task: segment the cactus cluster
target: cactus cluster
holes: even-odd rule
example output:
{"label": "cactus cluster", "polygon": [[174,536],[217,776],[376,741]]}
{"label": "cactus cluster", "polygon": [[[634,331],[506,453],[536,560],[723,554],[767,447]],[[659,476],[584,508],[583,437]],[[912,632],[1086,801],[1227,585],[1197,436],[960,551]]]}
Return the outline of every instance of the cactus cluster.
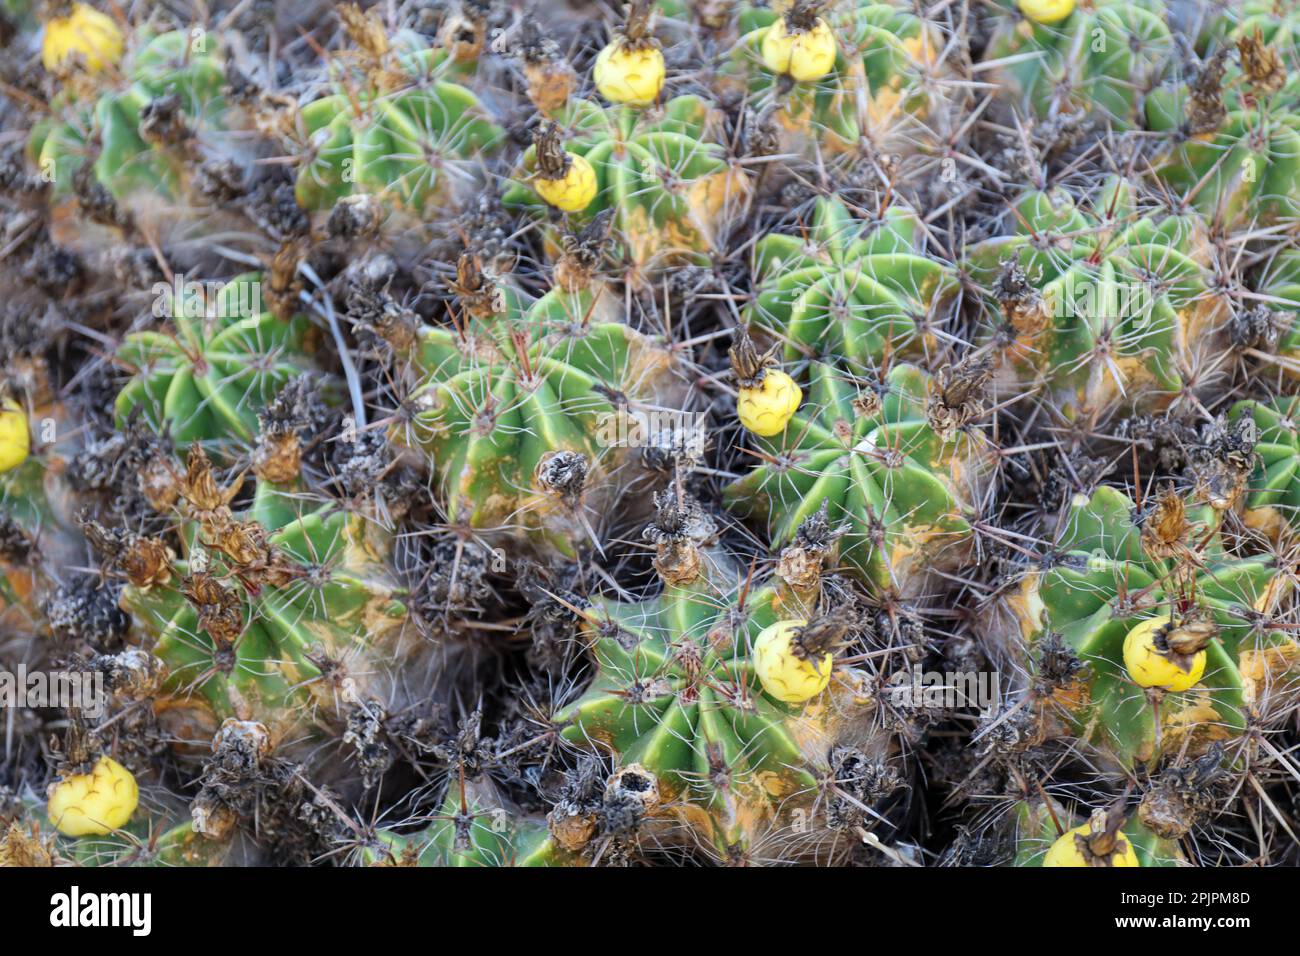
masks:
{"label": "cactus cluster", "polygon": [[458,867],[760,865],[1125,867],[1300,864],[1296,716],[1300,709],[1300,229],[1300,13],[1277,0],[847,0],[551,2],[312,0],[294,4],[0,0],[0,672],[60,673],[62,697],[8,701],[0,779],[0,865]]}

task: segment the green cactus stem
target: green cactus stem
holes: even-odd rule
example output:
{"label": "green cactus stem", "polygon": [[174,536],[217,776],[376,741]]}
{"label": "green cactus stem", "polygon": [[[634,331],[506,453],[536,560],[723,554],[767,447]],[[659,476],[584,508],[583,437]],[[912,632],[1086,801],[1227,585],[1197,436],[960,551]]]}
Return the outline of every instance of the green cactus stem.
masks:
{"label": "green cactus stem", "polygon": [[228,452],[231,444],[252,444],[259,431],[258,415],[290,380],[310,369],[312,327],[304,315],[281,321],[262,304],[262,275],[252,272],[213,287],[197,284],[165,291],[163,315],[170,318],[174,329],[130,333],[118,350],[116,362],[135,373],[116,399],[115,414],[118,427],[123,429],[137,413],[156,433],[169,432],[179,451],[197,440],[217,454]]}
{"label": "green cactus stem", "polygon": [[138,621],[149,650],[168,667],[167,690],[175,707],[197,714],[196,722],[210,731],[225,717],[261,721],[274,735],[328,721],[345,704],[355,702],[380,653],[391,653],[401,639],[406,613],[402,591],[384,563],[388,536],[365,516],[326,506],[313,509],[298,491],[259,482],[248,510],[234,516],[227,505],[237,488],[221,489],[213,482],[206,457],[195,447],[191,452],[182,492],[184,554],[174,558],[158,543],[136,544],[125,557],[130,581],[120,602]]}
{"label": "green cactus stem", "polygon": [[930,376],[914,366],[896,365],[877,382],[859,384],[829,367],[815,362],[810,368],[808,398],[781,435],[757,441],[763,463],[724,490],[726,503],[741,514],[766,516],[773,545],[792,543],[802,522],[826,506],[829,523],[844,530],[836,542],[834,564],[851,570],[880,592],[911,594],[924,582],[927,568],[947,566],[960,557],[972,533],[966,515],[987,470],[990,452],[984,439],[958,431],[939,437],[928,409],[935,390]]}
{"label": "green cactus stem", "polygon": [[336,92],[302,108],[296,137],[304,158],[295,187],[299,205],[308,210],[328,210],[345,197],[366,192],[417,216],[445,206],[474,180],[470,167],[501,144],[505,134],[472,91],[447,76],[451,66],[440,51],[427,48],[416,37],[401,35],[393,42],[393,69],[372,80],[337,73]]}
{"label": "green cactus stem", "polygon": [[985,55],[985,61],[1012,60],[997,68],[994,80],[1007,84],[1032,114],[1043,120],[1072,115],[1089,115],[1122,129],[1141,124],[1144,93],[1160,82],[1175,48],[1168,26],[1169,12],[1162,0],[1096,0],[1079,4],[1067,18],[1051,24],[1038,23],[1021,14],[1015,0],[998,0],[999,12],[993,16],[993,34]]}
{"label": "green cactus stem", "polygon": [[206,35],[200,40],[183,30],[160,34],[147,41],[128,62],[125,88],[108,90],[93,103],[68,92],[55,99],[53,118],[35,126],[28,143],[29,158],[53,184],[56,197],[73,192],[80,169],[90,161],[95,181],[118,202],[140,192],[176,199],[183,195],[195,142],[213,140],[226,123],[227,105],[222,95],[224,80],[223,60],[215,38]]}
{"label": "green cactus stem", "polygon": [[409,400],[416,413],[409,424],[396,426],[393,435],[401,442],[422,448],[432,459],[449,521],[488,532],[549,542],[566,554],[599,538],[588,514],[605,514],[599,503],[617,500],[619,486],[634,477],[631,442],[621,441],[619,424],[638,409],[671,408],[682,392],[671,354],[652,339],[611,318],[615,304],[611,292],[597,285],[571,293],[557,287],[529,305],[515,290],[501,288],[477,298],[488,303],[477,315],[467,308],[457,329],[421,329],[411,360],[418,384]]}
{"label": "green cactus stem", "polygon": [[993,326],[985,338],[1003,363],[997,381],[1001,389],[1042,387],[1068,419],[1090,421],[1118,407],[1153,410],[1168,406],[1186,390],[1203,384],[1198,375],[1215,357],[1215,336],[1228,313],[1227,301],[1211,284],[1206,227],[1196,215],[1141,214],[1131,185],[1113,176],[1086,205],[1059,189],[1028,192],[1013,205],[1013,234],[980,242],[966,250],[967,271],[989,292],[986,302]]}
{"label": "green cactus stem", "polygon": [[924,255],[919,244],[921,225],[915,213],[901,205],[892,205],[877,214],[858,219],[840,198],[816,199],[807,226],[796,234],[770,234],[757,241],[752,262],[758,295],[746,313],[752,327],[784,342],[786,360],[815,357],[859,371],[876,369],[885,355],[929,354],[936,344],[931,328],[956,285],[952,269]]}
{"label": "green cactus stem", "polygon": [[[1188,745],[1194,754],[1216,740],[1230,739],[1246,728],[1265,667],[1284,662],[1293,643],[1284,633],[1269,630],[1266,621],[1288,588],[1288,580],[1268,556],[1237,558],[1227,553],[1216,529],[1216,512],[1204,506],[1184,511],[1181,499],[1169,491],[1139,521],[1134,503],[1118,490],[1102,486],[1088,498],[1077,497],[1064,521],[1051,559],[1025,577],[1018,594],[1010,599],[1023,639],[1032,645],[1056,634],[1087,668],[1051,696],[1046,707],[1123,764],[1150,760]],[[1143,620],[1161,615],[1212,626],[1203,678],[1186,692],[1146,694],[1127,673],[1122,650],[1126,635]],[[1160,713],[1159,740],[1155,718]]]}
{"label": "green cactus stem", "polygon": [[[683,260],[692,261],[713,248],[719,227],[748,193],[748,177],[743,171],[728,164],[723,148],[710,140],[717,120],[704,100],[694,96],[678,96],[659,108],[646,110],[628,107],[605,108],[592,101],[573,101],[554,116],[557,123],[567,131],[566,152],[587,159],[596,175],[597,195],[584,211],[570,215],[571,226],[577,229],[608,208],[614,210],[614,227],[628,258],[640,268],[658,268]],[[530,147],[503,197],[506,206],[526,208],[542,217],[548,208],[529,183],[537,171],[536,149]],[[548,228],[547,237],[553,253],[559,250],[557,233]]]}
{"label": "green cactus stem", "polygon": [[809,149],[814,141],[824,156],[858,149],[864,138],[884,150],[911,148],[933,136],[926,124],[939,106],[938,85],[925,82],[924,73],[933,72],[943,44],[937,33],[920,18],[892,4],[868,2],[840,12],[828,11],[823,17],[836,37],[839,50],[832,73],[813,83],[792,83],[766,69],[760,50],[765,33],[781,15],[768,8],[747,8],[738,17],[743,36],[722,72],[747,86],[750,106],[760,115],[773,115],[789,148]]}

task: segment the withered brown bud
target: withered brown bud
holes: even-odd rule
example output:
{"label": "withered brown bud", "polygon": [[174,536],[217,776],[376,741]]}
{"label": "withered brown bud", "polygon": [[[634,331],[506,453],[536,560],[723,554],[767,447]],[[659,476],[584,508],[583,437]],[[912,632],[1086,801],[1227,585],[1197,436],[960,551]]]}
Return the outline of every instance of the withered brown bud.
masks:
{"label": "withered brown bud", "polygon": [[1002,269],[992,288],[992,294],[998,301],[1009,325],[1018,337],[1033,338],[1047,329],[1051,323],[1051,312],[1041,294],[1030,282],[1022,266],[1013,259],[1002,263]]}
{"label": "withered brown bud", "polygon": [[701,556],[698,546],[690,539],[664,539],[658,543],[653,563],[656,570],[668,585],[684,585],[698,579],[702,568]]}
{"label": "withered brown bud", "polygon": [[184,595],[196,610],[199,626],[220,646],[232,646],[243,632],[243,602],[237,590],[222,584],[216,577],[207,572],[198,572],[183,579],[182,588]]}
{"label": "withered brown bud", "polygon": [[261,434],[253,455],[253,469],[258,478],[276,484],[289,484],[297,480],[301,470],[301,442],[296,432],[289,430]]}
{"label": "withered brown bud", "polygon": [[572,160],[568,153],[564,148],[562,131],[558,125],[548,121],[540,126],[534,133],[534,143],[538,177],[548,180],[563,180],[568,173]]}
{"label": "withered brown bud", "polygon": [[161,457],[152,457],[141,466],[137,476],[139,489],[153,509],[158,512],[169,512],[175,505],[181,494],[181,486],[169,461]]}
{"label": "withered brown bud", "polygon": [[153,538],[138,537],[130,542],[120,559],[121,566],[133,586],[141,590],[166,586],[172,580],[172,562],[175,556],[162,540]]}
{"label": "withered brown bud", "polygon": [[1185,550],[1185,540],[1190,530],[1186,517],[1184,502],[1171,484],[1165,484],[1158,493],[1156,503],[1142,522],[1141,543],[1148,555],[1161,561]]}
{"label": "withered brown bud", "polygon": [[1249,81],[1259,95],[1268,95],[1281,89],[1287,83],[1287,72],[1278,53],[1264,42],[1262,28],[1257,25],[1253,34],[1240,37],[1237,41],[1237,45],[1241,66]]}
{"label": "withered brown bud", "polygon": [[389,40],[383,26],[381,11],[378,7],[364,12],[357,3],[344,3],[337,6],[337,11],[352,42],[368,57],[375,60],[382,58],[389,50]]}
{"label": "withered brown bud", "polygon": [[762,386],[767,369],[777,364],[774,355],[779,345],[774,345],[764,353],[759,353],[750,335],[748,326],[738,326],[733,334],[733,343],[728,352],[733,374],[739,386],[743,388],[758,388]]}
{"label": "withered brown bud", "polygon": [[448,288],[457,297],[457,303],[468,315],[482,319],[505,312],[505,291],[483,270],[481,262],[477,256],[470,253],[463,253],[458,260],[456,278],[448,283]]}

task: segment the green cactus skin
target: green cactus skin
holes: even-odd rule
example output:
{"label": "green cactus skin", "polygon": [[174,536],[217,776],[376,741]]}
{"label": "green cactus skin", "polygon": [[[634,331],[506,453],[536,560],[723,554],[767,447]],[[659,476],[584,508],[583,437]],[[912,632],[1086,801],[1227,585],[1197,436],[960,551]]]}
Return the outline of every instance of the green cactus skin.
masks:
{"label": "green cactus skin", "polygon": [[1015,0],[999,0],[1000,13],[995,19],[992,38],[984,57],[987,62],[1027,54],[1041,54],[999,67],[995,81],[1006,82],[1036,116],[1044,120],[1060,114],[1093,113],[1123,129],[1140,123],[1143,93],[1159,81],[1175,49],[1167,24],[1169,15],[1162,0],[1101,0],[1079,5],[1066,19],[1052,24],[1038,24],[1020,14]]}
{"label": "green cactus skin", "polygon": [[944,566],[960,555],[972,531],[965,516],[988,458],[975,438],[959,433],[946,442],[932,428],[925,413],[930,377],[916,366],[898,365],[884,376],[880,393],[868,396],[876,407],[870,415],[859,414],[853,403],[862,396],[860,387],[825,365],[814,363],[809,370],[810,389],[803,405],[779,437],[756,440],[766,462],[723,490],[726,503],[741,514],[767,516],[774,546],[792,541],[802,521],[826,504],[831,527],[847,527],[832,563],[852,571],[880,592],[911,594],[923,583],[925,567]]}
{"label": "green cactus skin", "polygon": [[65,196],[72,190],[75,174],[91,155],[92,143],[100,144],[94,160],[95,179],[118,201],[138,192],[160,193],[171,200],[180,197],[185,179],[186,158],[180,151],[146,141],[139,132],[141,111],[154,99],[172,92],[180,96],[182,112],[193,134],[202,138],[221,131],[227,106],[222,96],[224,74],[221,57],[213,37],[205,37],[200,50],[189,33],[175,30],[152,38],[135,54],[126,72],[129,83],[124,89],[108,91],[92,104],[65,96],[55,102],[55,119],[36,125],[28,142],[28,155],[46,176],[53,175],[55,196]]}
{"label": "green cactus skin", "polygon": [[[1041,331],[1015,330],[1014,341],[1003,350],[999,385],[1045,385],[1049,396],[1066,417],[1088,419],[1119,406],[1148,410],[1168,406],[1211,353],[1211,335],[1227,312],[1227,302],[1210,288],[1205,225],[1194,215],[1139,215],[1130,186],[1112,177],[1086,207],[1061,190],[1029,192],[1014,204],[1014,235],[981,241],[966,250],[966,268],[985,289],[992,289],[1005,260],[1018,262],[1050,315]],[[990,295],[987,308],[1001,334],[1013,332],[1003,306]]]}
{"label": "green cactus skin", "polygon": [[183,822],[169,824],[164,820],[139,820],[144,815],[137,810],[136,818],[123,829],[105,836],[85,837],[67,842],[73,859],[81,867],[129,866],[138,867],[218,867],[228,865],[231,848],[228,843],[208,838],[194,831],[192,821],[186,817]]}
{"label": "green cactus skin", "polygon": [[118,363],[137,372],[116,398],[115,415],[118,427],[123,428],[135,412],[157,433],[167,427],[179,451],[197,440],[218,455],[232,443],[249,445],[259,433],[258,415],[291,379],[312,368],[307,356],[312,328],[306,317],[296,316],[286,323],[268,311],[260,311],[262,276],[250,272],[220,286],[210,315],[203,314],[205,296],[186,289],[178,299],[169,288],[167,313],[172,316],[176,332],[142,331],[127,336],[117,353]]}
{"label": "green cactus skin", "polygon": [[788,81],[768,71],[760,53],[763,36],[780,15],[768,8],[746,9],[738,18],[744,34],[723,73],[747,82],[750,106],[760,114],[771,108],[794,147],[815,141],[824,155],[856,150],[865,136],[877,146],[892,149],[927,138],[925,120],[934,107],[933,98],[921,85],[918,74],[930,67],[942,48],[941,41],[921,19],[891,4],[867,2],[841,13],[828,12],[824,18],[837,39],[839,50],[833,72],[814,83],[795,83],[787,92]]}
{"label": "green cactus skin", "polygon": [[15,525],[35,548],[25,563],[11,562],[0,556],[0,628],[22,631],[31,626],[39,617],[37,606],[42,585],[41,566],[48,561],[51,567],[65,566],[76,560],[77,549],[71,547],[71,505],[61,484],[51,488],[54,479],[40,457],[32,456],[20,466],[0,476],[0,515]]}
{"label": "green cactus skin", "polygon": [[1284,249],[1274,256],[1258,279],[1257,288],[1260,294],[1270,298],[1263,305],[1283,320],[1284,324],[1280,331],[1277,343],[1271,350],[1280,360],[1277,364],[1293,378],[1300,377],[1300,250]]}
{"label": "green cactus skin", "polygon": [[575,865],[577,860],[554,845],[544,821],[521,818],[507,809],[490,784],[466,781],[463,792],[457,781],[453,781],[436,820],[425,829],[412,834],[402,834],[390,829],[381,829],[373,844],[362,849],[359,862],[364,866],[474,867],[542,867]]}
{"label": "green cactus skin", "polygon": [[[590,540],[587,521],[537,484],[537,466],[556,452],[569,451],[585,455],[589,469],[585,488],[594,495],[609,493],[626,452],[614,444],[611,426],[624,411],[610,402],[619,395],[631,406],[672,407],[680,391],[671,355],[651,339],[618,322],[607,321],[615,306],[611,293],[596,286],[572,293],[556,288],[528,306],[514,290],[503,290],[503,311],[485,318],[466,318],[462,333],[442,328],[424,328],[412,361],[420,383],[410,401],[419,410],[409,428],[394,428],[396,440],[422,448],[433,459],[449,521],[488,531],[528,536],[573,555],[577,543]],[[603,513],[592,500],[583,512]]]}
{"label": "green cactus skin", "polygon": [[770,234],[757,241],[752,264],[758,295],[745,314],[753,327],[785,342],[785,358],[790,362],[813,355],[858,371],[875,370],[887,352],[898,355],[927,354],[936,344],[928,326],[956,286],[953,270],[921,254],[918,248],[919,221],[914,212],[895,204],[873,219],[856,219],[839,198],[819,198],[814,204],[808,229],[797,234]]}
{"label": "green cactus skin", "polygon": [[[753,642],[766,626],[788,618],[808,618],[807,605],[787,591],[767,586],[747,587],[743,570],[735,569],[734,579],[718,573],[716,585],[703,576],[688,584],[666,585],[661,595],[639,603],[600,599],[585,614],[596,666],[595,678],[583,696],[554,715],[564,737],[573,743],[612,752],[622,768],[636,763],[657,777],[662,807],[705,840],[725,851],[745,844],[765,821],[811,801],[817,789],[808,754],[829,752],[825,736],[831,718],[843,715],[825,701],[840,689],[834,676],[829,690],[806,704],[791,706],[766,695],[750,661]],[[711,770],[711,761],[729,771],[723,775]]]}
{"label": "green cactus skin", "polygon": [[[85,542],[76,525],[78,503],[64,478],[64,459],[70,452],[75,430],[64,407],[55,403],[31,409],[28,416],[31,450],[28,459],[17,467],[0,475],[0,514],[20,530],[35,547],[25,562],[8,561],[0,555],[0,630],[22,631],[30,628],[43,617],[38,607],[48,581],[45,570],[76,566],[84,560]],[[56,443],[44,446],[41,437],[46,423],[52,423]],[[27,406],[20,396],[18,403]]]}
{"label": "green cactus skin", "polygon": [[[614,226],[630,259],[640,267],[662,267],[684,259],[693,260],[713,249],[713,236],[730,203],[739,203],[749,187],[746,173],[728,165],[723,148],[709,140],[715,124],[709,106],[697,96],[678,96],[660,108],[604,107],[589,101],[574,101],[554,118],[566,132],[565,150],[588,160],[596,174],[598,193],[586,210],[569,216],[571,227],[579,228],[605,209],[615,209]],[[528,183],[535,170],[535,148],[528,148],[519,171],[507,187],[502,200],[509,206],[527,208],[542,216],[550,209]],[[552,253],[559,249],[555,232],[548,228],[547,237]]]}
{"label": "green cactus skin", "polygon": [[1047,706],[1059,705],[1079,732],[1089,731],[1091,741],[1125,765],[1153,759],[1157,750],[1153,709],[1143,690],[1128,677],[1121,648],[1129,631],[1144,619],[1196,607],[1208,611],[1220,630],[1207,649],[1208,660],[1202,681],[1187,692],[1165,694],[1161,707],[1163,749],[1177,751],[1189,730],[1210,740],[1230,738],[1246,727],[1253,691],[1246,656],[1256,650],[1290,643],[1283,634],[1258,630],[1253,613],[1269,614],[1288,582],[1268,556],[1237,559],[1226,553],[1214,528],[1215,514],[1206,506],[1188,510],[1193,528],[1187,539],[1198,544],[1195,572],[1189,558],[1155,558],[1146,552],[1133,516],[1134,503],[1120,491],[1102,486],[1090,497],[1075,500],[1056,544],[1057,560],[1025,577],[1019,595],[1010,600],[1024,639],[1031,643],[1055,631],[1091,670],[1085,687],[1059,693]]}
{"label": "green cactus skin", "polygon": [[0,0],[0,14],[7,16],[14,25],[26,31],[35,28],[38,22],[34,14],[32,0]]}
{"label": "green cactus skin", "polygon": [[[1193,205],[1207,216],[1228,227],[1253,219],[1266,223],[1295,216],[1300,210],[1300,121],[1292,111],[1232,110],[1217,132],[1196,137],[1175,148],[1156,169],[1161,179],[1180,194],[1191,195]],[[1175,92],[1158,91],[1152,94],[1148,113],[1151,129],[1172,134],[1183,121],[1182,97]],[[1294,92],[1300,92],[1300,85],[1293,83]],[[1293,94],[1292,102],[1300,102]]]}
{"label": "green cactus skin", "polygon": [[[1022,801],[1017,803],[1012,811],[1015,829],[1015,851],[1012,865],[1019,867],[1041,867],[1047,852],[1059,836],[1057,822],[1068,828],[1085,823],[1086,818],[1071,824],[1071,815],[1058,804],[1054,804],[1051,813],[1042,801]],[[1135,814],[1120,830],[1131,843],[1142,867],[1170,867],[1184,865],[1185,858],[1176,841],[1160,838],[1140,823]]]}
{"label": "green cactus skin", "polygon": [[1275,397],[1267,401],[1242,401],[1234,405],[1230,416],[1233,423],[1245,416],[1251,417],[1257,429],[1256,465],[1249,481],[1245,505],[1245,520],[1249,526],[1275,533],[1300,524],[1300,397]]}
{"label": "green cactus skin", "polygon": [[457,162],[478,160],[500,144],[505,135],[476,96],[466,87],[443,77],[449,70],[442,51],[417,48],[418,41],[399,39],[398,68],[410,81],[399,89],[359,93],[350,86],[302,108],[300,133],[307,159],[299,172],[295,192],[299,205],[310,211],[329,210],[341,199],[360,192],[375,195],[416,215],[447,206],[465,173],[455,170]]}
{"label": "green cactus skin", "polygon": [[286,584],[241,585],[231,561],[214,549],[207,549],[208,571],[238,595],[244,628],[234,647],[222,646],[199,624],[197,612],[182,590],[184,576],[191,572],[193,552],[202,533],[193,522],[184,527],[187,553],[173,564],[170,583],[144,588],[128,585],[120,601],[149,639],[149,648],[169,669],[165,688],[177,704],[210,716],[212,728],[228,717],[259,720],[276,736],[292,728],[310,727],[320,711],[328,716],[348,695],[311,660],[319,654],[340,663],[359,681],[374,669],[367,656],[399,639],[406,614],[402,591],[383,562],[388,543],[384,531],[361,515],[325,507],[305,513],[300,495],[259,481],[250,510],[236,519],[257,522],[268,534],[267,540],[297,577]]}
{"label": "green cactus skin", "polygon": [[1148,129],[1174,136],[1176,141],[1156,162],[1156,174],[1173,190],[1189,199],[1206,216],[1228,229],[1252,220],[1268,224],[1300,215],[1300,51],[1297,47],[1300,17],[1293,11],[1280,15],[1272,4],[1248,2],[1223,20],[1218,31],[1224,35],[1213,45],[1233,48],[1238,38],[1253,37],[1257,28],[1268,46],[1278,54],[1287,73],[1285,83],[1277,91],[1257,90],[1240,68],[1237,53],[1230,53],[1221,85],[1226,113],[1217,128],[1188,136],[1188,87],[1181,76],[1151,92],[1145,107]]}
{"label": "green cactus skin", "polygon": [[1300,10],[1289,4],[1285,5],[1274,0],[1233,0],[1208,27],[1207,34],[1215,42],[1235,43],[1240,37],[1252,37],[1258,29],[1264,42],[1277,51],[1290,69],[1300,64]]}
{"label": "green cactus skin", "polygon": [[[125,826],[108,834],[73,838],[62,836],[50,821],[45,803],[29,793],[18,805],[16,817],[12,819],[24,834],[30,834],[32,826],[36,827],[55,864],[85,867],[211,867],[228,865],[231,847],[228,843],[209,839],[195,832],[188,812],[183,809],[154,809],[141,804]],[[11,820],[0,818],[0,841]],[[0,851],[0,869],[6,865]]]}

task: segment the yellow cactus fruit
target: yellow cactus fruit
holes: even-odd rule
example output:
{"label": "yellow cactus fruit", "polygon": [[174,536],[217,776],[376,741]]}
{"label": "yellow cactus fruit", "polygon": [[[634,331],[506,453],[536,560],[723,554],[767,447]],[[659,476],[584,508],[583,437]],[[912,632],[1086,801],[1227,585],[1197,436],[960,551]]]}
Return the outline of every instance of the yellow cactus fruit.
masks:
{"label": "yellow cactus fruit", "polygon": [[762,38],[761,53],[765,66],[774,73],[788,74],[795,80],[801,82],[815,81],[829,74],[834,66],[837,50],[835,37],[826,23],[818,17],[807,29],[792,28],[784,16],[771,25]]}
{"label": "yellow cactus fruit", "polygon": [[584,157],[570,154],[564,149],[561,131],[555,123],[547,122],[535,132],[534,140],[537,169],[534,187],[540,197],[549,204],[565,212],[581,212],[595,199],[599,189],[594,169]]}
{"label": "yellow cactus fruit", "polygon": [[1174,629],[1169,629],[1170,617],[1160,616],[1145,620],[1132,629],[1126,637],[1123,646],[1123,656],[1127,672],[1135,683],[1144,688],[1160,688],[1167,691],[1178,692],[1187,690],[1200,681],[1206,668],[1207,656],[1204,646],[1208,641],[1208,637],[1203,630],[1190,626]]}
{"label": "yellow cactus fruit", "polygon": [[799,657],[794,653],[793,640],[797,631],[808,623],[802,619],[788,619],[769,626],[760,633],[754,645],[752,659],[755,671],[766,693],[779,700],[790,703],[804,702],[819,694],[828,686],[833,665],[833,655],[827,652],[818,663]]}
{"label": "yellow cactus fruit", "polygon": [[578,212],[584,210],[594,199],[597,193],[597,183],[595,173],[589,162],[583,157],[574,155],[570,157],[569,169],[562,178],[554,179],[539,178],[536,182],[535,187],[539,195],[549,204],[565,212]]}
{"label": "yellow cactus fruit", "polygon": [[1036,22],[1044,24],[1055,24],[1067,18],[1075,10],[1076,0],[1018,0],[1019,9],[1026,17]]}
{"label": "yellow cactus fruit", "polygon": [[47,70],[53,72],[68,66],[71,59],[78,55],[89,73],[98,73],[120,61],[124,52],[124,40],[121,32],[111,17],[83,3],[75,3],[69,16],[53,18],[46,23],[42,51],[42,62]]}
{"label": "yellow cactus fruit", "polygon": [[30,435],[27,417],[23,409],[14,400],[6,398],[0,401],[0,474],[9,471],[23,464],[30,455]]}
{"label": "yellow cactus fruit", "polygon": [[1089,823],[1070,829],[1056,840],[1049,849],[1043,861],[1043,867],[1079,867],[1096,866],[1137,867],[1141,865],[1131,842],[1122,832],[1113,835],[1114,849],[1104,857],[1095,855],[1081,846],[1077,836],[1083,836],[1086,842],[1094,827]]}
{"label": "yellow cactus fruit", "polygon": [[99,759],[90,774],[68,775],[53,787],[48,801],[48,816],[56,828],[66,836],[105,835],[125,825],[130,819],[138,804],[139,792],[134,776],[124,767],[109,757],[104,756]]}
{"label": "yellow cactus fruit", "polygon": [[769,368],[764,372],[761,385],[757,387],[741,387],[738,392],[737,405],[738,416],[743,426],[754,434],[765,437],[780,433],[798,408],[802,400],[802,390],[789,375],[777,369]]}
{"label": "yellow cactus fruit", "polygon": [[593,70],[593,77],[599,93],[608,101],[635,106],[647,106],[656,101],[664,85],[666,69],[663,54],[657,46],[629,44],[620,38],[607,45],[598,55]]}

